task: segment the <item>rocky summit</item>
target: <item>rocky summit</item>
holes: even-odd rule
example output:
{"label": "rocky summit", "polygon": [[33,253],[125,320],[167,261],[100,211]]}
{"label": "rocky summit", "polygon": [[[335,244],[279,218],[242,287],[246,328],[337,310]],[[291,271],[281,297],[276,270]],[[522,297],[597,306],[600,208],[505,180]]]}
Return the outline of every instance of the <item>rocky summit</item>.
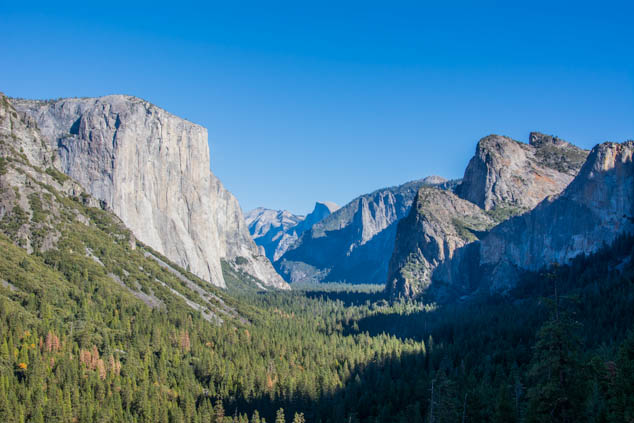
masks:
{"label": "rocky summit", "polygon": [[360,196],[314,225],[297,240],[274,265],[289,282],[320,282],[324,281],[358,283],[384,283],[386,279],[388,263],[392,254],[398,221],[407,215],[419,189],[424,186],[450,187],[456,183],[437,177],[430,177],[394,187],[380,189],[372,193]]}
{"label": "rocky summit", "polygon": [[284,210],[273,210],[260,207],[246,213],[245,218],[252,236],[254,240],[268,258],[273,262],[279,259],[298,238],[304,232],[340,207],[331,202],[317,202],[312,212],[306,216],[300,215],[295,215],[288,211]]}
{"label": "rocky summit", "polygon": [[220,287],[226,286],[221,265],[223,260],[260,280],[262,285],[283,288],[288,287],[252,241],[237,200],[210,171],[210,159],[206,129],[170,113],[139,98],[121,95],[113,95],[99,98],[72,98],[53,101],[11,100],[17,110],[27,115],[37,124],[46,143],[58,153],[60,170],[81,184],[87,191],[106,205],[129,227],[137,238],[184,268]]}
{"label": "rocky summit", "polygon": [[560,193],[573,179],[585,161],[588,152],[556,137],[545,135],[534,131],[529,138],[529,145],[504,136],[492,135],[483,138],[478,142],[475,154],[467,166],[462,183],[457,187],[456,192],[458,196],[473,203],[486,210],[500,208],[513,209],[519,212],[531,209],[548,196]]}

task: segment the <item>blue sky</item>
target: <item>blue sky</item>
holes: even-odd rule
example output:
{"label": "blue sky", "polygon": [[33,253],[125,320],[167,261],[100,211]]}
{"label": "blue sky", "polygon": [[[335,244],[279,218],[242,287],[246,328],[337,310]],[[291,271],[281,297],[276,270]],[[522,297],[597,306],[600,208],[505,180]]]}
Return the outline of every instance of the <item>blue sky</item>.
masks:
{"label": "blue sky", "polygon": [[359,194],[433,174],[452,178],[461,177],[478,139],[493,132],[526,141],[532,129],[556,135],[587,148],[606,140],[620,141],[634,138],[634,37],[631,27],[634,10],[631,2],[523,2],[435,2],[430,5],[420,2],[212,2],[202,5],[178,1],[163,8],[159,2],[72,2],[11,2],[0,7],[1,53],[0,90],[13,97],[48,98],[125,93],[141,97],[208,128],[213,170],[247,210],[259,206],[288,209],[299,214],[309,212],[317,199],[344,204]]}

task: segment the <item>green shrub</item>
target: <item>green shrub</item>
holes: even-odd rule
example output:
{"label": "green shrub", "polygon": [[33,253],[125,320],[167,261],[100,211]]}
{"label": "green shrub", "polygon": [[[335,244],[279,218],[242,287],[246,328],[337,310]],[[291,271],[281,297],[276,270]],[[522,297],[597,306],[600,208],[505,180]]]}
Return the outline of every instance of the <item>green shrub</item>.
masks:
{"label": "green shrub", "polygon": [[64,184],[67,180],[71,179],[68,176],[63,173],[52,167],[50,167],[46,169],[46,173],[55,179],[59,184]]}

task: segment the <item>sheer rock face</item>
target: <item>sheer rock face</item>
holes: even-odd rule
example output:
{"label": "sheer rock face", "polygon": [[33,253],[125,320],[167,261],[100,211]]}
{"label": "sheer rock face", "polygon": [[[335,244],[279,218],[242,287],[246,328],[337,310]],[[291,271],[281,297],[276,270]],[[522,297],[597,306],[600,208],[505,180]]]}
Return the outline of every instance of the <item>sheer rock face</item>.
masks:
{"label": "sheer rock face", "polygon": [[397,187],[385,188],[366,195],[360,196],[314,225],[301,236],[275,264],[289,282],[342,281],[352,283],[385,283],[388,265],[393,250],[397,222],[408,214],[419,188],[426,185],[450,186],[452,182],[435,178],[431,182],[426,179],[410,182]]}
{"label": "sheer rock face", "polygon": [[258,249],[250,238],[238,202],[209,170],[209,152],[206,129],[169,113],[143,100],[131,96],[114,95],[98,98],[68,99],[53,101],[13,100],[16,108],[30,115],[37,123],[43,136],[58,152],[62,171],[76,180],[94,196],[103,201],[115,212],[140,240],[194,273],[220,287],[225,286],[220,259],[235,263],[236,258],[243,257],[247,261],[239,260],[241,268],[271,286],[287,287],[266,258],[259,256]]}
{"label": "sheer rock face", "polygon": [[484,270],[484,286],[494,291],[503,291],[513,286],[517,275],[522,270],[536,271],[555,263],[562,264],[581,254],[588,254],[596,251],[604,245],[609,245],[619,236],[625,233],[634,233],[634,140],[623,143],[603,143],[594,148],[577,176],[561,195],[547,198],[532,211],[504,222],[489,232],[480,242],[478,254],[480,267]]}
{"label": "sheer rock face", "polygon": [[531,211],[503,222],[482,236],[480,240],[456,251],[453,258],[439,266],[432,277],[432,293],[463,295],[478,291],[487,293],[496,292],[506,292],[515,287],[523,271],[538,271],[552,265],[569,263],[577,255],[594,253],[603,246],[612,244],[619,235],[634,234],[634,140],[623,143],[603,143],[594,148],[577,176],[560,195],[548,197]]}
{"label": "sheer rock face", "polygon": [[299,215],[295,215],[285,210],[274,210],[262,208],[261,207],[248,212],[245,217],[251,234],[257,245],[264,249],[266,256],[273,262],[279,259],[291,246],[299,237],[304,232],[339,208],[340,207],[331,202],[317,202],[312,212],[306,216]]}
{"label": "sheer rock face", "polygon": [[15,109],[11,101],[2,93],[0,93],[0,134],[3,150],[7,150],[6,157],[9,157],[8,150],[12,148],[16,150],[15,153],[19,153],[24,154],[29,163],[44,169],[58,162],[54,153],[54,151],[42,137],[37,127],[37,122],[31,117]]}
{"label": "sheer rock face", "polygon": [[[0,92],[0,230],[19,246],[23,247],[29,254],[37,250],[45,251],[55,247],[61,234],[53,223],[62,219],[74,218],[86,224],[86,217],[80,214],[71,213],[56,201],[42,201],[54,191],[75,198],[80,198],[85,205],[92,207],[100,207],[99,201],[87,195],[80,185],[58,172],[54,171],[54,167],[60,163],[56,153],[42,136],[33,118],[15,109],[11,102],[4,94]],[[134,245],[134,240],[131,236],[130,242]]]}
{"label": "sheer rock face", "polygon": [[526,211],[533,208],[547,196],[559,194],[573,179],[585,161],[588,152],[556,137],[534,132],[530,134],[529,144],[525,144],[504,136],[492,135],[485,137],[478,142],[475,155],[468,164],[462,183],[455,189],[458,196],[472,202],[486,210],[498,208],[514,208]]}
{"label": "sheer rock face", "polygon": [[[517,274],[513,269],[515,264],[501,258],[506,254],[526,260],[526,254],[537,256],[543,253],[544,246],[530,250],[535,241],[532,234],[509,234],[507,240],[494,235],[512,229],[520,231],[515,225],[528,215],[506,220],[512,216],[531,210],[547,197],[559,194],[569,185],[583,164],[588,153],[558,138],[535,132],[530,134],[529,145],[505,137],[490,135],[480,140],[474,157],[467,167],[463,181],[455,190],[457,195],[447,192],[434,192],[427,189],[421,190],[410,215],[400,222],[387,279],[386,290],[393,297],[416,297],[430,289],[429,294],[439,298],[471,292],[484,283],[498,285],[511,284]],[[556,231],[551,222],[544,219],[542,231]],[[503,252],[507,241],[513,244],[509,251]],[[574,213],[577,209],[571,208],[567,213]]]}
{"label": "sheer rock face", "polygon": [[450,191],[427,187],[422,187],[419,192],[408,216],[399,222],[396,236],[395,247],[389,265],[386,292],[393,297],[417,297],[430,285],[433,271],[445,261],[452,258],[456,250],[476,240],[478,234],[493,226],[494,220],[476,205],[458,197]]}

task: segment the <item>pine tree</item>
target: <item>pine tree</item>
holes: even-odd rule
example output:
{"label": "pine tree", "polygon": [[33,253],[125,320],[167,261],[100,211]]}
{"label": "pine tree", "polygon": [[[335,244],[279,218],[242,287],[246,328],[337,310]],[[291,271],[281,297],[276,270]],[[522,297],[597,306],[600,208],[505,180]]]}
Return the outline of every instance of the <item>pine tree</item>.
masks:
{"label": "pine tree", "polygon": [[516,417],[510,393],[509,387],[505,385],[502,385],[499,390],[497,398],[496,397],[495,412],[493,418],[493,422],[498,423],[510,423],[515,421]]}
{"label": "pine tree", "polygon": [[260,415],[259,414],[258,410],[254,410],[254,411],[251,418],[251,423],[261,423]]}
{"label": "pine tree", "polygon": [[217,423],[221,423],[224,419],[225,413],[222,401],[219,399],[215,402],[214,409],[214,414],[215,422]]}
{"label": "pine tree", "polygon": [[283,408],[279,408],[276,413],[275,423],[286,423],[285,417],[284,410]]}
{"label": "pine tree", "polygon": [[634,421],[634,333],[632,331],[619,350],[617,362],[613,370],[608,373],[612,373],[610,378],[612,381],[609,387],[608,414],[608,420],[610,423],[623,422],[630,422]]}
{"label": "pine tree", "polygon": [[533,355],[529,368],[529,374],[532,384],[527,393],[529,404],[527,417],[529,422],[560,422],[565,423],[580,422],[584,420],[583,406],[585,395],[585,388],[584,367],[581,360],[581,341],[577,333],[581,326],[571,319],[567,314],[560,312],[556,303],[555,310],[551,319],[543,325],[538,332]]}

